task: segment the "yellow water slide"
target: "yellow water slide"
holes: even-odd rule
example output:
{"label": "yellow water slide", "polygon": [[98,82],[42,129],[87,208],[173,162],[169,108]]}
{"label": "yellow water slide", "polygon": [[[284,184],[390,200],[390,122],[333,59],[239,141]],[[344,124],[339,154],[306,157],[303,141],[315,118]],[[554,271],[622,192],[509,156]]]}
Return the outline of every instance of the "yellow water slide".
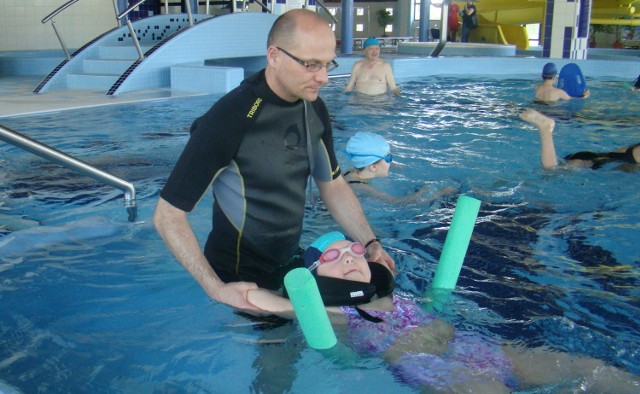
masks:
{"label": "yellow water slide", "polygon": [[[479,0],[476,4],[478,15],[479,27],[472,32],[472,39],[476,41],[515,45],[519,49],[528,49],[529,43],[527,32],[523,25],[527,24],[544,23],[546,0]],[[640,26],[640,0],[593,0],[591,20],[591,24],[604,24],[634,26]],[[463,9],[465,1],[454,1]]]}

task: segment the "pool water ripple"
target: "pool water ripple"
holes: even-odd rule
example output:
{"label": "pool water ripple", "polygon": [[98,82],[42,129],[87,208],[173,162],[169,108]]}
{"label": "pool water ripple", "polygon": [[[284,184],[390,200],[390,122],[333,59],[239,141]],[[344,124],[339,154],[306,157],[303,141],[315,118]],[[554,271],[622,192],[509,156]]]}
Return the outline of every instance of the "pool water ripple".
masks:
{"label": "pool water ripple", "polygon": [[[310,386],[318,392],[414,392],[396,379],[379,358],[364,357],[349,361],[308,349],[297,325],[253,321],[211,301],[167,251],[150,220],[160,190],[187,139],[191,121],[206,111],[215,98],[205,96],[2,119],[4,124],[135,183],[138,193],[139,221],[127,224],[121,193],[6,145],[0,145],[0,375],[3,381],[25,392],[169,392],[306,392]],[[399,197],[427,184],[433,191],[447,186],[483,201],[451,307],[441,313],[456,326],[521,343],[586,354],[640,375],[639,275],[640,240],[638,174],[607,166],[599,170],[541,170],[537,132],[516,117],[520,109],[532,106],[533,82],[520,79],[488,80],[441,77],[401,84],[403,96],[368,99],[341,93],[341,83],[333,83],[322,93],[332,115],[336,150],[342,169],[350,168],[343,147],[356,131],[373,131],[390,140],[394,161],[389,178],[374,181],[381,188]],[[455,209],[455,195],[399,206],[364,196],[361,200],[374,229],[401,268],[396,282],[401,293],[428,304],[427,292]],[[589,81],[596,100],[542,109],[558,118],[555,136],[559,157],[574,150],[606,150],[640,140],[636,113],[640,112],[640,96],[628,96],[618,82]],[[321,233],[337,228],[316,194],[306,210],[303,246]],[[212,196],[208,193],[190,217],[202,245],[209,231]]]}

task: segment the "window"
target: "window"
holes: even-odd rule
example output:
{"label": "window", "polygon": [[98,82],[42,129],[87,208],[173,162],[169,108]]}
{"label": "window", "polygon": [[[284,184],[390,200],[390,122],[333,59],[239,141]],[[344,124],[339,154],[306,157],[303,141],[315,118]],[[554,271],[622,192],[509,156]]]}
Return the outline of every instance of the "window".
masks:
{"label": "window", "polygon": [[540,24],[527,24],[525,26],[529,40],[529,45],[532,46],[539,46],[540,44]]}
{"label": "window", "polygon": [[[434,4],[432,1],[430,8],[430,21],[440,21],[441,19],[442,11],[441,2],[437,2],[438,6],[437,7],[432,4]],[[415,0],[414,7],[414,19],[418,22],[420,19],[420,15],[421,10],[420,6],[421,0]],[[435,0],[438,1],[440,0]]]}
{"label": "window", "polygon": [[364,24],[359,23],[358,25],[357,23],[355,27],[357,32],[363,32],[364,30]]}
{"label": "window", "polygon": [[365,12],[364,8],[356,8],[356,15],[359,16],[364,16],[364,12]]}

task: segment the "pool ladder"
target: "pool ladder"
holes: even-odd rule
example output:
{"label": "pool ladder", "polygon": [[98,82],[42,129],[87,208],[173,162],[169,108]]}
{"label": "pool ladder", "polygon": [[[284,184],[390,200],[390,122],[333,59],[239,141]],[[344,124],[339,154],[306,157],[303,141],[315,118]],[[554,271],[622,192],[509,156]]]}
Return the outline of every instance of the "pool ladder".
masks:
{"label": "pool ladder", "polygon": [[128,215],[128,219],[131,223],[136,220],[137,213],[136,198],[136,192],[133,184],[104,171],[94,167],[89,164],[64,153],[8,128],[0,125],[0,139],[39,156],[68,168],[89,176],[104,183],[124,191],[125,205]]}

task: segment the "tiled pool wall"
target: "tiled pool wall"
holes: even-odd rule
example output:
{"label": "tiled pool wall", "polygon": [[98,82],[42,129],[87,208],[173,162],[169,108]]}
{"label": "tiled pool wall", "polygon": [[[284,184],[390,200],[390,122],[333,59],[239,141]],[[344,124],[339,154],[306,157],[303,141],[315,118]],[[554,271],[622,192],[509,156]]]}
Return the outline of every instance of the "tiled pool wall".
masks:
{"label": "tiled pool wall", "polygon": [[[578,64],[587,78],[591,78],[633,80],[640,74],[640,50],[611,50],[603,49],[592,52],[592,60],[551,59],[539,57],[540,51],[534,50],[528,51],[518,51],[517,56],[511,57],[463,56],[437,57],[382,54],[392,65],[396,78],[399,82],[436,75],[485,76],[496,78],[538,75],[546,62],[555,62],[560,68],[563,64],[574,62]],[[63,51],[33,51],[29,52],[8,52],[0,53],[0,77],[21,76],[29,75],[38,76],[45,76],[64,59]],[[338,56],[337,60],[340,65],[332,74],[350,74],[353,63],[363,58],[360,53],[347,56]]]}

